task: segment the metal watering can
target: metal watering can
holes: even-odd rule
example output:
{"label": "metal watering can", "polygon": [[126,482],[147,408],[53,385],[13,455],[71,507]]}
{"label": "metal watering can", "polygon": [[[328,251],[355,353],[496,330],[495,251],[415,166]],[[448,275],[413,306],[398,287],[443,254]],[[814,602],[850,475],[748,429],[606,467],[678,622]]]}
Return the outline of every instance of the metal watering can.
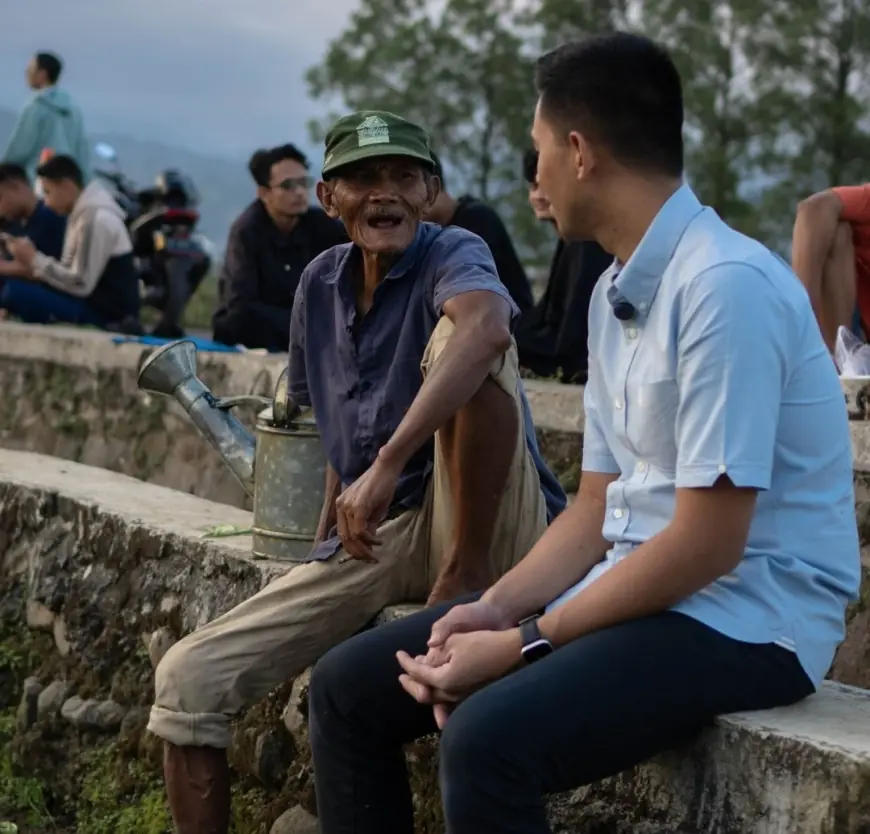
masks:
{"label": "metal watering can", "polygon": [[[279,377],[273,398],[251,395],[216,398],[197,376],[197,352],[193,341],[180,340],[158,348],[142,365],[138,378],[139,388],[150,393],[173,397],[187,413],[194,424],[216,450],[253,500],[253,554],[258,557],[293,562],[303,562],[312,549],[324,499],[326,460],[316,424],[310,414],[304,415],[289,395],[286,368]],[[230,411],[233,407],[247,404],[262,406],[253,435]]]}

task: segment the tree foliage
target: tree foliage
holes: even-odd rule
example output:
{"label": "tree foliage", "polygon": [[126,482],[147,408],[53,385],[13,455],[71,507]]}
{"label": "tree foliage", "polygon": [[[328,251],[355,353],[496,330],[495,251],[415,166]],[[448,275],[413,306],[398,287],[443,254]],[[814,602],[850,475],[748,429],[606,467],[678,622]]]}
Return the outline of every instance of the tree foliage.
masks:
{"label": "tree foliage", "polygon": [[[615,29],[637,30],[654,38],[670,49],[684,81],[688,178],[703,200],[738,227],[784,249],[797,199],[832,184],[867,181],[870,161],[870,4],[865,0],[445,0],[363,0],[343,33],[330,45],[322,63],[307,74],[311,95],[347,109],[387,108],[425,125],[451,173],[451,191],[468,190],[497,206],[526,254],[544,260],[551,244],[527,208],[519,173],[534,106],[533,68],[535,56],[567,39]],[[323,137],[324,123],[311,126],[317,139]]]}

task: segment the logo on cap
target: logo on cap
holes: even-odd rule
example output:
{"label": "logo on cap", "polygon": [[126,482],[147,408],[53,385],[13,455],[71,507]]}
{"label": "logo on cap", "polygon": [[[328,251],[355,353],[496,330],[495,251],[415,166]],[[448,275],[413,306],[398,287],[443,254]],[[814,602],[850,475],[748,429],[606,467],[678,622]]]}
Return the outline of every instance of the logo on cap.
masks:
{"label": "logo on cap", "polygon": [[390,139],[389,128],[386,122],[378,116],[374,115],[365,118],[361,124],[357,126],[358,142],[358,147],[363,147],[368,145],[390,143]]}

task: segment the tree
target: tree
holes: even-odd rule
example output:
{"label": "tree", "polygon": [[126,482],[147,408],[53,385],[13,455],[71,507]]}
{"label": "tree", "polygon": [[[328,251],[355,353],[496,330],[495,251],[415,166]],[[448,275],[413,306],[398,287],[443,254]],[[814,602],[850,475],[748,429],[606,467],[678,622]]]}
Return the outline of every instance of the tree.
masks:
{"label": "tree", "polygon": [[763,215],[767,236],[788,243],[797,201],[812,193],[834,185],[866,182],[870,176],[870,6],[866,0],[767,0],[753,16],[752,36],[747,43],[747,54],[753,68],[758,107],[777,126],[758,142],[757,169],[771,182],[763,197]]}
{"label": "tree", "polygon": [[[352,16],[348,28],[329,45],[324,61],[306,75],[313,98],[339,100],[349,109],[388,109],[425,126],[450,172],[452,190],[468,189],[498,208],[525,254],[534,258],[546,247],[546,231],[532,220],[520,182],[521,156],[528,143],[535,98],[532,58],[517,22],[516,0],[449,0],[438,10],[425,0],[365,0]],[[312,124],[315,140],[323,139],[325,124]]]}

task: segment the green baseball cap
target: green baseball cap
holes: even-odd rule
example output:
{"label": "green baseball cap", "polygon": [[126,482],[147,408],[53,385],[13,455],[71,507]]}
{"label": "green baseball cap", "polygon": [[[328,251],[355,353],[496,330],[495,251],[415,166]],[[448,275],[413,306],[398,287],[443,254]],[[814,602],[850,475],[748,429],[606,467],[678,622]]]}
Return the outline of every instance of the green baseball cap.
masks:
{"label": "green baseball cap", "polygon": [[430,152],[428,135],[423,128],[390,112],[389,111],[358,111],[342,118],[333,125],[326,137],[325,144],[325,158],[322,173],[325,177],[346,165],[367,159],[386,156],[399,156],[417,159],[432,168],[434,164]]}

